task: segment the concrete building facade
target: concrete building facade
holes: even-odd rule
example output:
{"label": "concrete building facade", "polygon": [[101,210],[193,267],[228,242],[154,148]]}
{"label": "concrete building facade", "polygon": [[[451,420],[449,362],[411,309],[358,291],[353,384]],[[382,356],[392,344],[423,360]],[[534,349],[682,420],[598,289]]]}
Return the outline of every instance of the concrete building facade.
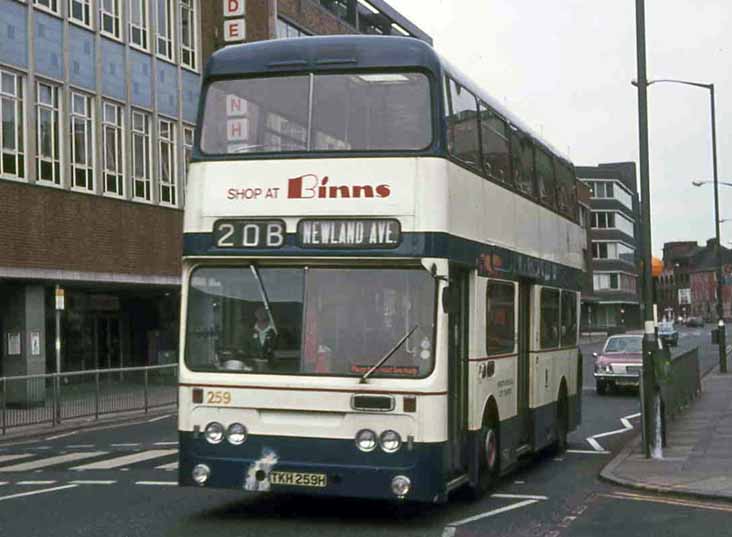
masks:
{"label": "concrete building facade", "polygon": [[586,329],[603,330],[622,328],[639,328],[641,323],[640,302],[640,261],[641,255],[640,210],[635,163],[625,162],[576,167],[577,178],[590,188],[591,249],[593,280],[593,297],[583,300],[582,313]]}
{"label": "concrete building facade", "polygon": [[186,165],[191,153],[203,65],[212,52],[225,44],[314,34],[367,33],[410,35],[426,40],[430,38],[382,0],[0,0],[0,295],[0,376],[55,372],[55,289],[63,289],[65,306],[61,315],[62,371],[164,363],[177,359],[182,213],[185,202]]}

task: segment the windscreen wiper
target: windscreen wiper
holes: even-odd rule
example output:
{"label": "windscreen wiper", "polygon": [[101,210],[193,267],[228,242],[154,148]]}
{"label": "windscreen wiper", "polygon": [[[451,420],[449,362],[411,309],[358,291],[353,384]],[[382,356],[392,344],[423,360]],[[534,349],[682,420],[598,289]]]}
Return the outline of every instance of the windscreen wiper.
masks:
{"label": "windscreen wiper", "polygon": [[257,268],[253,263],[250,267],[253,274],[258,284],[261,296],[263,300],[264,306],[275,334],[278,335],[278,331],[273,317],[271,311],[269,300],[264,285]]}
{"label": "windscreen wiper", "polygon": [[387,360],[391,357],[412,334],[418,327],[420,325],[416,325],[408,332],[395,344],[393,348],[386,353],[380,360],[367,371],[363,375],[360,380],[360,384],[364,384],[370,375],[379,368],[385,364]]}

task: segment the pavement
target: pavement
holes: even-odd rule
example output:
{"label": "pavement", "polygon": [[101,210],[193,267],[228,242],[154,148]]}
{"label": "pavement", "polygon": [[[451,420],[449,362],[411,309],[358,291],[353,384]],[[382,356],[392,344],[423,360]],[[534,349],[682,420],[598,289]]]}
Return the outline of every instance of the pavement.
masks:
{"label": "pavement", "polygon": [[[243,491],[177,487],[177,417],[172,413],[60,432],[46,427],[46,435],[0,440],[0,537],[86,536],[124,537],[168,535],[178,537],[213,535],[220,537],[272,536],[293,537],[392,537],[470,537],[474,536],[547,537],[686,537],[700,535],[732,535],[732,504],[713,500],[692,500],[644,491],[631,491],[597,478],[608,462],[627,445],[639,428],[638,390],[618,390],[602,396],[595,393],[591,353],[601,345],[600,339],[582,348],[584,357],[583,424],[569,436],[569,449],[564,455],[539,454],[512,474],[502,478],[494,494],[475,500],[457,491],[445,505],[415,505],[385,501],[367,501],[344,498],[323,499],[287,494],[252,494]],[[702,362],[712,364],[715,349],[703,345],[709,338],[708,331],[684,331],[681,341],[685,345],[702,347]]]}
{"label": "pavement", "polygon": [[625,486],[643,490],[725,500],[732,500],[732,374],[720,375],[717,370],[702,380],[702,395],[697,399],[674,421],[668,424],[667,445],[660,459],[645,459],[640,435],[636,436],[601,472],[601,476],[608,481]]}

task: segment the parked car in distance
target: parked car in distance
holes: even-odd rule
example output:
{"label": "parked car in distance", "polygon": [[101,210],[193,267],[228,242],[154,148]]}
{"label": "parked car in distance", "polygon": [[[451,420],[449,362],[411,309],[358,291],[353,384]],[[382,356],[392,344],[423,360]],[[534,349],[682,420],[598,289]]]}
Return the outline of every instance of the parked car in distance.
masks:
{"label": "parked car in distance", "polygon": [[689,327],[703,327],[705,326],[705,322],[703,318],[701,317],[696,316],[692,316],[687,318],[686,322],[686,326]]}
{"label": "parked car in distance", "polygon": [[642,368],[642,335],[617,335],[609,337],[606,341],[601,353],[592,353],[595,358],[594,375],[596,383],[596,390],[599,395],[604,395],[608,389],[623,386],[638,386],[640,382],[640,375]]}
{"label": "parked car in distance", "polygon": [[674,325],[673,322],[666,321],[658,324],[658,336],[661,340],[664,345],[671,346],[678,346],[679,334]]}

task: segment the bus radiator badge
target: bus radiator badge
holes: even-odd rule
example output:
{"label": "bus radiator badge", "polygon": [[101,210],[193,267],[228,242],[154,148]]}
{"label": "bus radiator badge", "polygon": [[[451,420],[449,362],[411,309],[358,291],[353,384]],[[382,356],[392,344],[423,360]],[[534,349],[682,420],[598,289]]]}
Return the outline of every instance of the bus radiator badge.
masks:
{"label": "bus radiator badge", "polygon": [[270,476],[271,471],[278,461],[278,456],[274,451],[268,448],[263,448],[262,457],[251,464],[247,472],[244,489],[248,491],[269,491],[271,487]]}

